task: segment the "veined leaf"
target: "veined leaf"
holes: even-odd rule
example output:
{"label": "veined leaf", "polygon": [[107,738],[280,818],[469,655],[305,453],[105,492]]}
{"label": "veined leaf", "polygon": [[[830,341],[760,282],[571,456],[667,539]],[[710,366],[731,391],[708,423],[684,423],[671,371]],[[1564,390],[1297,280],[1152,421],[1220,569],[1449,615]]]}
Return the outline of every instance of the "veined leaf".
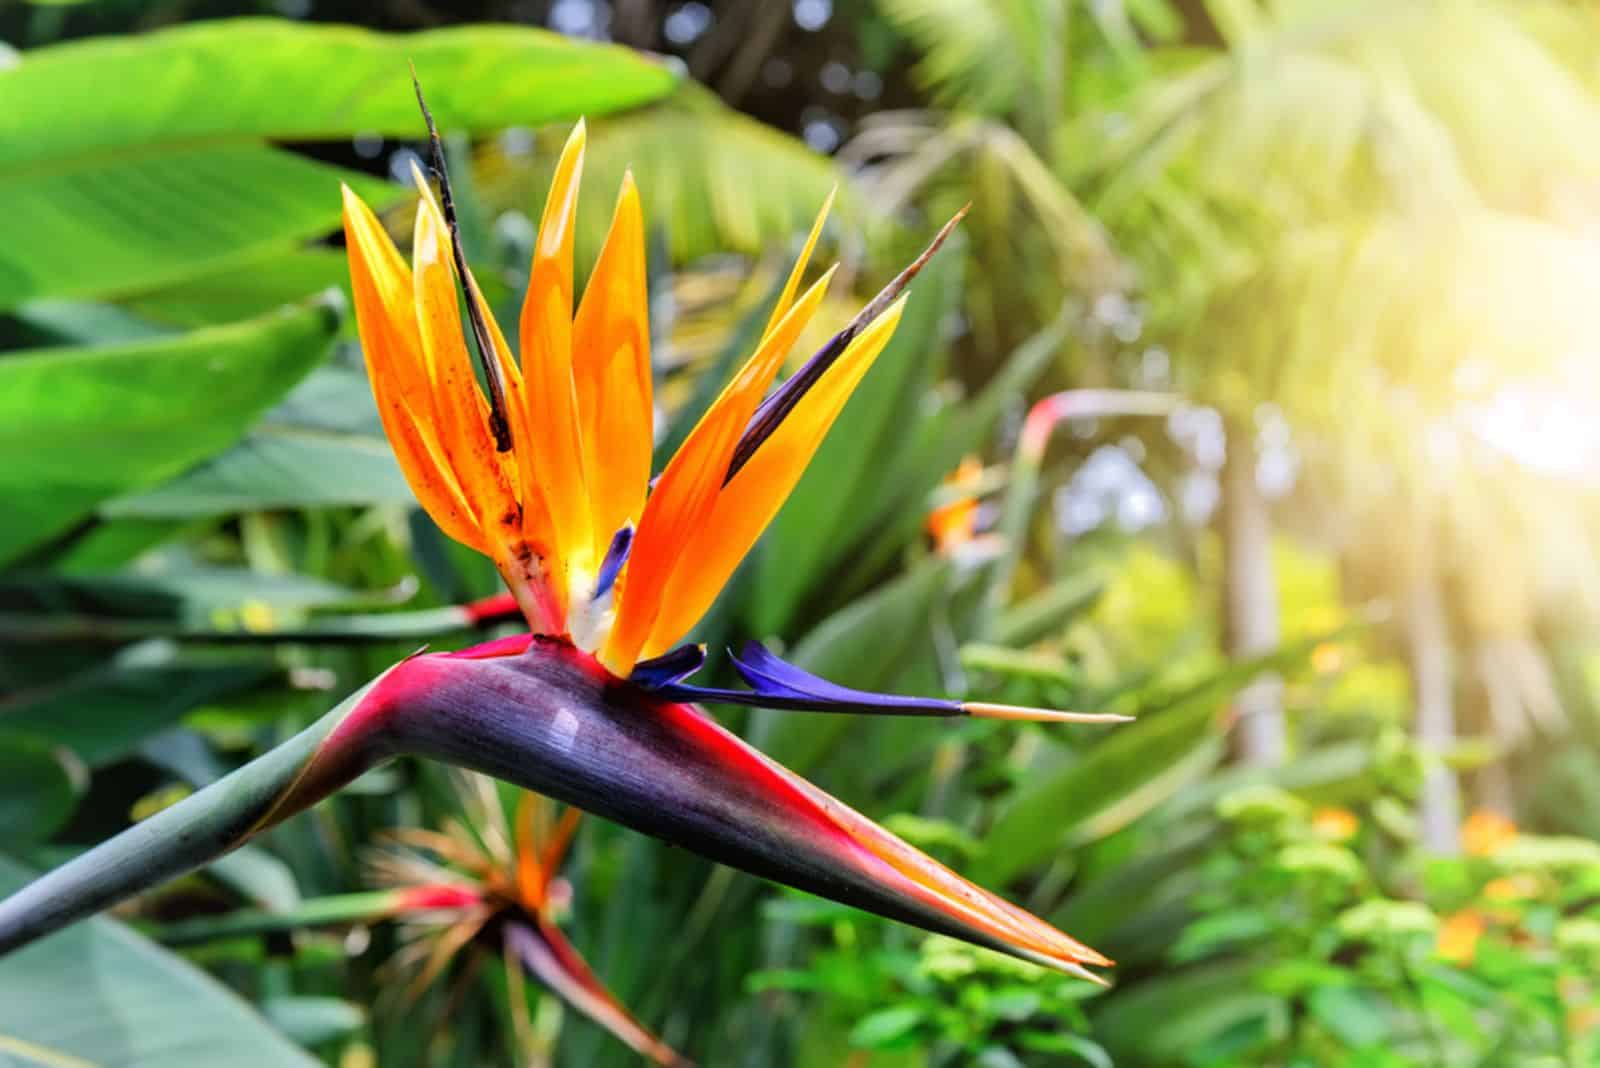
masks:
{"label": "veined leaf", "polygon": [[[242,1068],[312,1068],[319,1063],[275,1031],[239,997],[197,969],[109,918],[95,917],[0,960],[0,1061],[65,1068],[114,1065],[120,1068],[209,1068],[221,1064]],[[0,857],[0,894],[8,894],[28,882],[29,872]]]}
{"label": "veined leaf", "polygon": [[106,662],[61,681],[8,695],[0,709],[6,728],[36,735],[69,749],[89,765],[103,765],[127,754],[154,732],[173,723],[198,705],[253,688],[278,674],[280,669],[266,657],[233,655],[225,658],[180,652],[168,643],[153,641],[130,646]]}
{"label": "veined leaf", "polygon": [[1271,1011],[1279,998],[1255,989],[1252,980],[1263,964],[1253,960],[1225,960],[1175,972],[1170,971],[1132,987],[1107,1000],[1095,1013],[1096,1035],[1116,1057],[1152,1058],[1152,1063],[1180,1063],[1187,1054],[1239,1022],[1259,1018]]}
{"label": "veined leaf", "polygon": [[316,140],[364,134],[419,139],[422,133],[406,65],[413,61],[443,125],[472,131],[572,118],[645,102],[672,90],[673,73],[627,50],[573,41],[531,29],[475,27],[404,36],[267,19],[209,21],[145,35],[94,38],[33,50],[0,74],[0,193],[9,207],[9,240],[0,252],[0,309],[46,296],[123,295],[179,282],[211,270],[232,268],[331,229],[338,220],[340,179],[378,203],[403,195],[397,187],[268,147],[264,140]]}
{"label": "veined leaf", "polygon": [[[0,253],[0,309],[41,297],[114,296],[171,283],[204,271],[237,266],[268,248],[283,247],[326,233],[337,216],[339,182],[348,182],[368,199],[382,204],[403,195],[398,187],[262,145],[240,144],[131,151],[113,166],[92,157],[40,164],[38,170],[0,167],[0,196],[8,206],[7,241]],[[87,116],[56,114],[61,125],[79,125]],[[4,99],[4,75],[0,73],[0,99]],[[13,144],[0,139],[7,153]],[[313,290],[292,294],[300,299]]]}
{"label": "veined leaf", "polygon": [[258,845],[247,844],[209,864],[206,869],[210,875],[259,907],[277,912],[297,907],[301,899],[294,872],[285,862]]}
{"label": "veined leaf", "polygon": [[1005,846],[987,853],[980,874],[990,885],[1003,883],[1076,839],[1093,838],[1122,828],[1206,773],[1221,756],[1226,727],[1219,715],[1226,700],[1264,671],[1283,671],[1304,662],[1315,644],[1328,638],[1323,634],[1314,640],[1287,645],[1259,657],[1226,663],[1209,676],[1179,692],[1142,695],[1136,702],[1139,720],[1119,727],[1086,751],[1080,759],[1018,791],[1000,811],[987,839]]}
{"label": "veined leaf", "polygon": [[[265,258],[142,294],[124,302],[125,307],[155,323],[188,328],[224,323],[256,316],[314,293],[337,287],[349,294],[349,270],[343,250],[312,247],[274,253]],[[353,333],[353,323],[347,323],[347,332]]]}
{"label": "veined leaf", "polygon": [[284,617],[296,619],[317,608],[360,605],[365,599],[357,591],[314,577],[295,574],[266,574],[248,569],[199,565],[177,552],[156,557],[135,572],[69,576],[26,572],[0,577],[0,611],[10,616],[34,616],[41,625],[48,625],[49,618],[75,614],[108,619],[139,619],[174,622],[190,627],[267,629]]}
{"label": "veined leaf", "polygon": [[337,328],[338,316],[324,303],[281,311],[242,323],[196,331],[187,335],[105,347],[38,350],[0,358],[0,500],[4,500],[8,517],[0,527],[0,565],[67,529],[109,497],[158,483],[235,442],[252,420],[325,356]]}
{"label": "veined leaf", "polygon": [[215,145],[265,140],[308,141],[341,138],[361,133],[421,140],[422,130],[407,66],[412,63],[443,128],[475,132],[570,119],[636,106],[671,92],[677,81],[670,68],[623,48],[580,42],[549,32],[512,26],[472,26],[408,34],[386,34],[350,27],[247,18],[201,22],[145,35],[91,38],[24,53],[21,62],[0,74],[0,179],[45,172],[68,162],[94,160],[119,166],[127,150],[181,143]]}
{"label": "veined leaf", "polygon": [[363,1026],[367,1016],[359,1006],[339,998],[304,996],[281,996],[263,1000],[262,1011],[275,1026],[302,1044],[314,1047],[346,1037]]}
{"label": "veined leaf", "polygon": [[27,734],[0,728],[0,844],[13,847],[46,839],[69,819],[85,784],[83,768],[69,753],[36,734]]}
{"label": "veined leaf", "polygon": [[[665,235],[671,263],[682,264],[716,252],[762,253],[776,241],[806,230],[826,196],[844,178],[837,164],[798,139],[755,121],[724,105],[714,94],[694,83],[685,83],[669,98],[644,110],[595,122],[589,133],[585,162],[586,188],[595,191],[580,199],[576,250],[580,263],[592,263],[609,224],[616,193],[625,171],[631,170],[638,182],[648,228]],[[542,201],[556,154],[526,154],[491,142],[478,156],[476,169],[484,201],[498,207],[522,207]],[[847,217],[851,208],[846,190],[841,190],[840,214]]]}
{"label": "veined leaf", "polygon": [[107,502],[98,511],[104,517],[193,518],[250,510],[387,503],[411,505],[414,499],[385,438],[366,378],[358,371],[331,366],[316,369],[233,448],[153,489]]}

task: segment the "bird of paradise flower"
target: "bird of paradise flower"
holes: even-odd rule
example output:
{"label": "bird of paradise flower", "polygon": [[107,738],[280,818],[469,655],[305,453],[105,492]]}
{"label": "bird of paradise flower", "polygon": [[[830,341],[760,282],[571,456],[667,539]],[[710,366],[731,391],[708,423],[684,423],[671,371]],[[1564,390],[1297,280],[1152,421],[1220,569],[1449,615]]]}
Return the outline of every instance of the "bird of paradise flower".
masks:
{"label": "bird of paradise flower", "polygon": [[456,791],[465,821],[449,820],[439,828],[394,828],[367,862],[373,882],[392,891],[384,898],[386,913],[401,922],[403,944],[392,962],[397,971],[414,973],[408,985],[413,993],[433,982],[454,961],[478,947],[480,952],[498,949],[504,959],[512,1020],[522,1047],[535,1046],[523,986],[525,972],[644,1057],[668,1068],[693,1068],[690,1063],[639,1022],[600,980],[558,925],[573,892],[559,872],[581,815],[578,809],[562,809],[533,792],[519,791],[511,817],[492,779],[467,773],[459,778]]}
{"label": "bird of paradise flower", "polygon": [[[325,797],[374,765],[399,754],[426,756],[487,773],[776,881],[1102,983],[1087,967],[1112,963],[1040,919],[971,883],[748,746],[690,701],[830,712],[1104,722],[1118,717],[864,692],[815,677],[751,642],[732,661],[748,689],[703,687],[688,681],[704,664],[704,648],[681,643],[775,514],[900,319],[906,287],[956,222],[781,385],[772,389],[790,348],[818,308],[833,272],[800,289],[829,207],[824,204],[754,351],[655,480],[650,478],[652,404],[642,213],[635,184],[626,178],[595,268],[574,315],[573,224],[586,135],[580,121],[561,155],[540,225],[519,325],[520,362],[489,311],[461,247],[438,134],[417,90],[431,136],[437,194],[417,171],[419,198],[409,267],[369,208],[346,188],[344,218],[358,329],[384,428],[420,503],[446,533],[494,560],[529,630],[454,653],[414,655],[382,675],[304,732],[214,785],[104,843],[0,903],[0,953],[215,856]],[[472,346],[485,380],[480,388],[458,310],[463,292]]]}

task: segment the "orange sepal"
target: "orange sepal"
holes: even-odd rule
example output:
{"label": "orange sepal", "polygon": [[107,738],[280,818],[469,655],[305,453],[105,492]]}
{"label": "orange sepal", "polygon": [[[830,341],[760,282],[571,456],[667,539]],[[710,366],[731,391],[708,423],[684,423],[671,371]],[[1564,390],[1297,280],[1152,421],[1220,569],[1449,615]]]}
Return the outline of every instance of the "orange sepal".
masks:
{"label": "orange sepal", "polygon": [[468,300],[475,304],[486,325],[505,391],[507,420],[514,445],[513,471],[507,473],[517,486],[520,509],[520,531],[502,530],[505,556],[494,559],[534,633],[558,635],[565,631],[566,573],[555,561],[554,536],[550,515],[534,467],[524,381],[506,341],[469,268],[465,286]]}
{"label": "orange sepal", "polygon": [[625,523],[636,523],[645,500],[652,456],[652,393],[643,218],[638,194],[631,173],[625,175],[611,225],[582,299],[573,328],[573,373],[591,518],[593,559],[601,560],[614,533]]}
{"label": "orange sepal", "polygon": [[592,542],[576,396],[573,383],[572,334],[573,288],[572,254],[574,221],[586,134],[581,120],[565,144],[547,200],[530,268],[529,284],[520,319],[522,370],[533,466],[548,511],[557,559],[551,563],[561,569],[592,566]]}
{"label": "orange sepal", "polygon": [[791,493],[842,408],[891,337],[902,315],[903,297],[855,339],[718,495],[708,520],[696,526],[682,555],[686,565],[675,570],[662,599],[662,608],[640,655],[654,657],[669,650],[707,611],[731,575]]}
{"label": "orange sepal", "polygon": [[424,365],[428,369],[439,417],[437,432],[440,447],[483,532],[501,530],[516,522],[519,512],[515,496],[489,430],[486,401],[480,389],[466,346],[459,309],[459,300],[448,229],[438,206],[418,172],[415,176],[421,193],[416,217],[413,246],[414,300]]}
{"label": "orange sepal", "polygon": [[489,550],[475,515],[430,431],[433,419],[431,391],[422,363],[421,344],[412,300],[413,284],[411,273],[376,217],[348,186],[343,187],[343,219],[357,322],[363,354],[379,414],[400,466],[419,503],[450,537],[486,554]]}
{"label": "orange sepal", "polygon": [[664,470],[643,511],[629,561],[621,579],[614,624],[599,659],[614,673],[625,676],[632,668],[662,609],[662,596],[676,566],[695,566],[684,558],[684,549],[697,529],[706,523],[740,437],[795,340],[816,312],[833,274],[832,269],[810,288],[766,338],[694,428]]}

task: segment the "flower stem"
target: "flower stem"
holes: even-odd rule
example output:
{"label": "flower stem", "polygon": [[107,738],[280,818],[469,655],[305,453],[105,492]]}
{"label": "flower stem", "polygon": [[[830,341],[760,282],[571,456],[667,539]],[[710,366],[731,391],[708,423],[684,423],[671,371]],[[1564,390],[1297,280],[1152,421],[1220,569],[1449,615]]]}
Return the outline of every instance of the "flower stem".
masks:
{"label": "flower stem", "polygon": [[356,750],[346,750],[345,768],[324,770],[318,781],[333,784],[317,797],[294,789],[324,742],[371,687],[364,688],[296,736],[229,775],[67,862],[0,902],[0,954],[4,954],[135,894],[226,854],[259,831],[300,810],[358,776],[373,763]]}

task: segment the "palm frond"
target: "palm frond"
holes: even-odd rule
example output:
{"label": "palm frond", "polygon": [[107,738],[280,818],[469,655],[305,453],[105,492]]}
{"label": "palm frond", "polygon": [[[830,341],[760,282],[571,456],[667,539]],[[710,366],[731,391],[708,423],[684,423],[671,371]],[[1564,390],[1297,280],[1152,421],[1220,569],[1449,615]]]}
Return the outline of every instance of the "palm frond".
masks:
{"label": "palm frond", "polygon": [[1002,115],[1011,111],[1026,88],[1037,82],[1039,39],[1029,39],[1024,32],[1028,12],[1046,6],[1019,0],[878,0],[879,9],[899,31],[914,43],[923,56],[914,73],[941,106],[988,115]]}
{"label": "palm frond", "polygon": [[[830,190],[843,183],[843,173],[833,161],[793,138],[726,108],[707,90],[688,83],[663,103],[618,117],[597,119],[590,128],[586,157],[586,187],[598,191],[580,200],[576,245],[579,262],[592,263],[610,219],[615,191],[630,168],[638,181],[648,229],[664,235],[672,263],[681,265],[717,251],[755,254],[807,227]],[[536,218],[554,163],[559,131],[533,139],[503,138],[482,148],[475,165],[484,200],[498,211],[516,210]],[[851,209],[849,195],[841,195],[838,211],[847,218]]]}

